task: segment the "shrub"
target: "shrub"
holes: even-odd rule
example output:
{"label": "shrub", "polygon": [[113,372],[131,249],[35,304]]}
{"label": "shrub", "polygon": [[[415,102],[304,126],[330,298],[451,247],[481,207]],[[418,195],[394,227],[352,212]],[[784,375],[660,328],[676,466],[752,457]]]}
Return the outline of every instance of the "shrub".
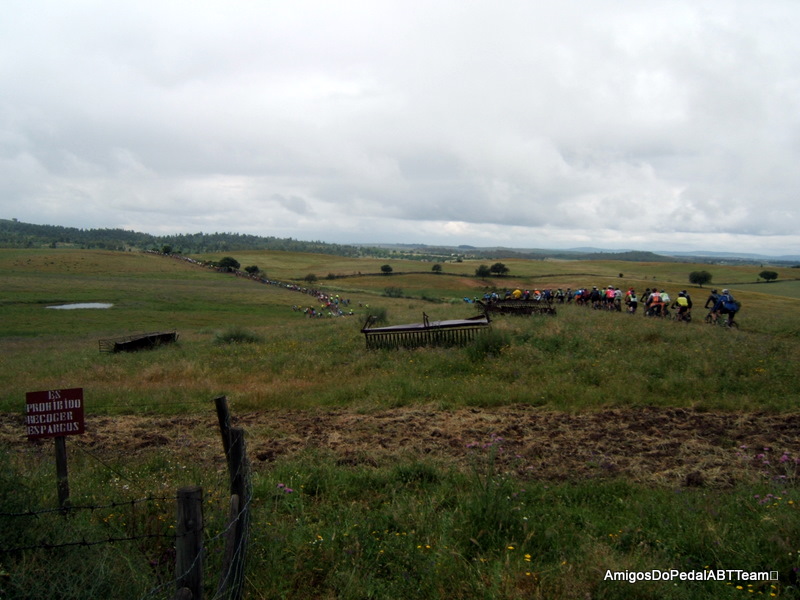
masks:
{"label": "shrub", "polygon": [[374,307],[369,309],[369,313],[372,318],[372,321],[377,324],[380,323],[388,323],[388,310],[384,307]]}
{"label": "shrub", "polygon": [[224,269],[239,269],[241,265],[237,260],[232,257],[226,256],[219,261],[218,266]]}
{"label": "shrub", "polygon": [[509,269],[504,263],[498,262],[490,266],[490,273],[500,276],[506,275],[509,271]]}
{"label": "shrub", "polygon": [[768,282],[774,280],[778,279],[778,273],[773,271],[766,270],[759,272],[759,277],[763,279]]}
{"label": "shrub", "polygon": [[712,275],[707,271],[694,271],[689,274],[689,282],[693,284],[698,285],[701,287],[705,284],[710,283],[712,279]]}
{"label": "shrub", "polygon": [[384,296],[392,298],[399,298],[403,297],[403,289],[399,287],[390,286],[385,288],[384,292]]}
{"label": "shrub", "polygon": [[240,327],[232,327],[225,331],[217,334],[214,340],[216,344],[230,344],[253,343],[261,342],[261,337]]}
{"label": "shrub", "polygon": [[470,359],[474,361],[483,359],[489,356],[499,356],[504,348],[510,347],[511,343],[510,336],[507,332],[491,329],[478,335],[472,343],[466,347],[467,353]]}

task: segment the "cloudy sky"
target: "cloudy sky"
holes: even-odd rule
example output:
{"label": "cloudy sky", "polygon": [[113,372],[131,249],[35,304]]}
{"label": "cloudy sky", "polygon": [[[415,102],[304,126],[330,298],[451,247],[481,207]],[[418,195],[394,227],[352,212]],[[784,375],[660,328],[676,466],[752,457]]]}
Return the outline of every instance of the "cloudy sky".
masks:
{"label": "cloudy sky", "polygon": [[562,2],[531,0],[273,0],[229,1],[4,0],[0,28],[0,218],[77,227],[119,227],[157,234],[224,231],[337,242],[411,242],[555,248],[578,247],[746,251],[778,255],[800,253],[800,2],[793,0],[578,0]]}

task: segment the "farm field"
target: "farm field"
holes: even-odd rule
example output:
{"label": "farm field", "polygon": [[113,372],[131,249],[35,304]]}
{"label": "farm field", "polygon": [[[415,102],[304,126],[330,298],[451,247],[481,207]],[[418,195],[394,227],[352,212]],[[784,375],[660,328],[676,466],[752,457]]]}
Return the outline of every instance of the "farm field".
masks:
{"label": "farm field", "polygon": [[[431,263],[268,252],[228,253],[244,266],[257,265],[273,283],[265,284],[161,255],[64,249],[0,250],[0,356],[0,430],[3,483],[0,495],[0,550],[34,545],[42,536],[68,541],[58,514],[29,521],[8,514],[56,506],[51,443],[25,441],[22,412],[28,391],[82,387],[86,398],[87,433],[69,438],[74,502],[106,506],[118,500],[168,494],[182,485],[202,484],[208,497],[209,533],[223,528],[225,475],[212,399],[228,397],[236,424],[245,429],[253,474],[253,508],[247,598],[683,598],[798,597],[800,506],[800,384],[800,283],[796,269],[780,269],[778,282],[757,282],[758,266],[506,260],[509,277],[475,279],[478,262],[442,263],[442,274],[431,273]],[[688,324],[560,305],[556,316],[496,317],[486,341],[461,348],[367,351],[360,329],[367,315],[382,310],[391,324],[473,316],[478,309],[464,300],[494,289],[579,286],[664,287],[673,295],[686,288],[695,300],[695,320]],[[58,588],[64,597],[172,597],[158,587],[174,578],[168,544],[159,540],[102,546],[0,552],[0,598],[44,597]],[[123,519],[111,508],[73,519],[77,537],[137,537],[174,521],[174,505]],[[625,583],[606,579],[606,572],[651,571],[778,570],[778,579],[749,585],[744,580]],[[708,287],[729,287],[743,304],[738,332],[701,323]],[[178,343],[142,353],[99,353],[98,340],[142,331],[178,331]],[[349,301],[353,316],[310,318],[292,307],[321,307],[314,297],[285,285],[314,288]],[[81,302],[111,302],[110,309],[54,310],[47,306]],[[713,283],[702,288],[687,284],[691,270],[711,271]],[[36,576],[55,553],[63,562],[50,581]],[[118,581],[129,581],[136,591],[119,595]],[[74,588],[63,588],[70,572]]]}

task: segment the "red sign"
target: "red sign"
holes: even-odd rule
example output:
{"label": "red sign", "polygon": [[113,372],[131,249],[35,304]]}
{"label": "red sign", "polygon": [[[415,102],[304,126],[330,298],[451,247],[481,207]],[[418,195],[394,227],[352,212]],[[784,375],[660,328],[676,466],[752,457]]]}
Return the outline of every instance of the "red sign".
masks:
{"label": "red sign", "polygon": [[84,433],[84,412],[83,391],[82,387],[67,389],[33,392],[26,393],[26,405],[25,422],[28,439],[31,440],[49,437],[56,437]]}

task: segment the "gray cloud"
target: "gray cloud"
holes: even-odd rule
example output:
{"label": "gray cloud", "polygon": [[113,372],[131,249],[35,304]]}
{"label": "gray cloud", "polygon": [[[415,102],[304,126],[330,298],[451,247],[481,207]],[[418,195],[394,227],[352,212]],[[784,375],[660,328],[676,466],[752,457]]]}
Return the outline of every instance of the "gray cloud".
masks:
{"label": "gray cloud", "polygon": [[558,247],[592,244],[613,247],[735,249],[775,253],[797,252],[800,131],[800,44],[794,31],[800,12],[796,2],[771,0],[755,4],[597,0],[561,5],[542,2],[435,2],[326,3],[321,1],[201,3],[145,1],[129,5],[88,0],[68,2],[10,2],[0,28],[0,210],[6,218],[86,227],[125,227],[157,233],[220,230],[345,242],[412,241],[459,244]]}

